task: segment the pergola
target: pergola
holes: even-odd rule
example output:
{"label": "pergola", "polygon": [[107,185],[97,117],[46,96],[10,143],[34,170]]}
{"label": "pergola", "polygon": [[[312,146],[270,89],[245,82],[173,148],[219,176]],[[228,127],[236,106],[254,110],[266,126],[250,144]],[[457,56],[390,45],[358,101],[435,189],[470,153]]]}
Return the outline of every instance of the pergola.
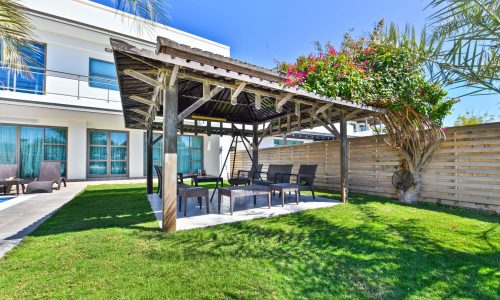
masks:
{"label": "pergola", "polygon": [[[286,87],[282,83],[285,79],[282,74],[237,60],[186,46],[160,36],[157,41],[156,51],[141,49],[129,43],[115,39],[111,40],[117,71],[122,102],[125,125],[128,128],[147,130],[147,192],[152,194],[153,167],[152,158],[153,130],[163,131],[164,151],[163,184],[163,231],[176,231],[177,149],[177,133],[239,135],[251,144],[253,162],[258,164],[258,148],[263,137],[288,133],[322,125],[340,141],[341,163],[341,193],[343,202],[347,202],[348,192],[348,157],[347,120],[361,118],[386,112],[382,109],[368,106],[340,99],[334,99],[309,92],[303,89]],[[335,128],[334,123],[340,123],[340,132]]]}

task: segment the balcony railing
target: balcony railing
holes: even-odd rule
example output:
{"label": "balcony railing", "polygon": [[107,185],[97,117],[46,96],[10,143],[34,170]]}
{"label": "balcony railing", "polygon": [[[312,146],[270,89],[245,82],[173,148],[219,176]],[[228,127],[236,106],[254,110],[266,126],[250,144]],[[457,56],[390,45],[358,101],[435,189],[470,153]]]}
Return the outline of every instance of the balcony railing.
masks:
{"label": "balcony railing", "polygon": [[81,99],[111,102],[120,102],[117,79],[100,76],[88,76],[52,70],[30,67],[31,74],[23,73],[18,70],[10,68],[6,69],[0,69],[0,91],[8,91],[40,95],[49,95],[71,97],[77,100]]}

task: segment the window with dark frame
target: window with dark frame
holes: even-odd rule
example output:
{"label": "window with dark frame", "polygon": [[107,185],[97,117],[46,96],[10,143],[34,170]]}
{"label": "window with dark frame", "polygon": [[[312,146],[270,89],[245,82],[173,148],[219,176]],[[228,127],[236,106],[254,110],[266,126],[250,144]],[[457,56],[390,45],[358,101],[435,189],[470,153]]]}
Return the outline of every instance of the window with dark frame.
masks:
{"label": "window with dark frame", "polygon": [[89,58],[89,86],[92,87],[110,90],[118,91],[119,89],[117,76],[116,69],[114,63],[92,58]]}

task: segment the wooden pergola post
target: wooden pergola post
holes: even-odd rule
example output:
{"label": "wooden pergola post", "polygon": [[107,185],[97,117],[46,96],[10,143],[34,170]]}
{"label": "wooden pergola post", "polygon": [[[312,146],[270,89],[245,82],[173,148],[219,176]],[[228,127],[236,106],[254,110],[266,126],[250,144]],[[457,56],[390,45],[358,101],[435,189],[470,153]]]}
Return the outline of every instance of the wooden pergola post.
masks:
{"label": "wooden pergola post", "polygon": [[146,178],[147,190],[147,194],[152,194],[153,192],[153,130],[149,127],[146,132]]}
{"label": "wooden pergola post", "polygon": [[349,144],[347,134],[347,120],[344,112],[342,110],[340,117],[340,177],[340,181],[341,199],[343,203],[347,203],[348,199],[349,183]]}
{"label": "wooden pergola post", "polygon": [[163,91],[163,127],[164,149],[163,182],[163,208],[162,229],[166,232],[176,232],[176,213],[177,191],[177,135],[178,101],[178,96],[177,83],[169,85],[167,85]]}
{"label": "wooden pergola post", "polygon": [[259,145],[258,123],[254,123],[253,128],[253,137],[252,144],[253,142],[252,155],[253,164],[255,164],[256,165],[251,167],[256,169],[259,162],[259,155],[258,151]]}

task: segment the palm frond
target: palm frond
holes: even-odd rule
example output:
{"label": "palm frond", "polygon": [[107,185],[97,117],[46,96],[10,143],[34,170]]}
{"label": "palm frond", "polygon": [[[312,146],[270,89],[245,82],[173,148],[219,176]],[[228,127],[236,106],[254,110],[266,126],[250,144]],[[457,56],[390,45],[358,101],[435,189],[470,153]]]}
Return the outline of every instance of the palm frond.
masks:
{"label": "palm frond", "polygon": [[32,46],[31,41],[33,38],[32,27],[28,18],[25,13],[24,7],[14,0],[0,0],[0,44],[1,66],[3,68],[9,68],[16,72],[21,72],[30,73],[29,69],[27,65],[33,58],[26,54],[29,51],[23,51],[23,49],[30,49],[33,51],[38,51]]}
{"label": "palm frond", "polygon": [[168,17],[166,13],[167,8],[168,4],[166,0],[114,0],[114,5],[117,10],[125,12],[131,14],[135,16],[134,23],[136,31],[142,34],[142,30],[145,29],[150,33],[151,33],[158,23],[165,22]]}
{"label": "palm frond", "polygon": [[500,62],[499,58],[500,44],[500,1],[496,0],[431,0],[427,8],[435,10],[430,16],[433,33],[433,40],[440,40],[445,41],[434,50],[433,79],[452,86],[465,86],[473,89],[472,94],[495,93],[500,93]]}

